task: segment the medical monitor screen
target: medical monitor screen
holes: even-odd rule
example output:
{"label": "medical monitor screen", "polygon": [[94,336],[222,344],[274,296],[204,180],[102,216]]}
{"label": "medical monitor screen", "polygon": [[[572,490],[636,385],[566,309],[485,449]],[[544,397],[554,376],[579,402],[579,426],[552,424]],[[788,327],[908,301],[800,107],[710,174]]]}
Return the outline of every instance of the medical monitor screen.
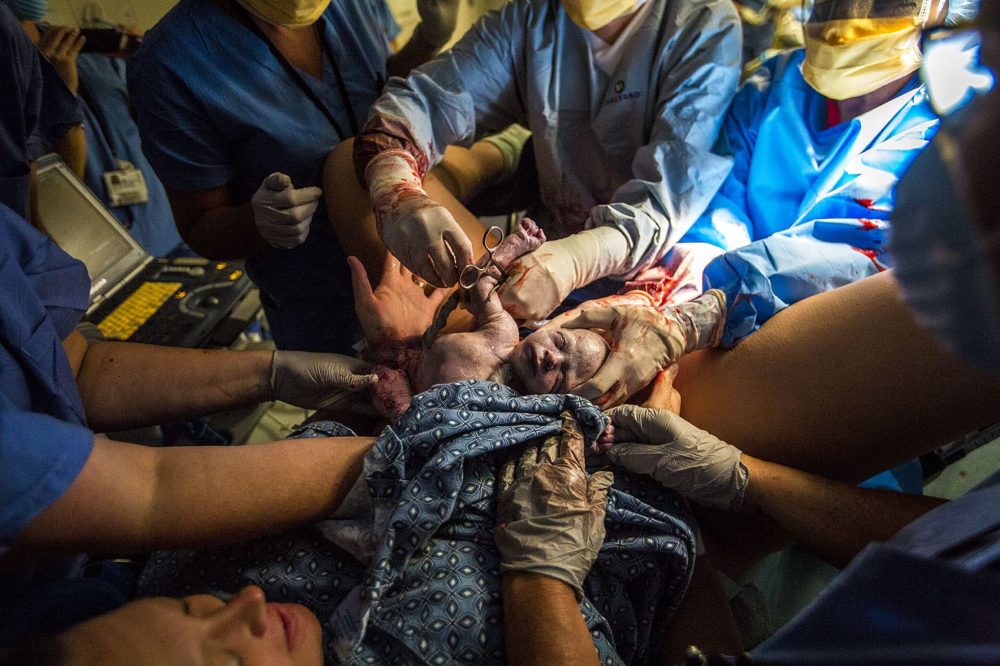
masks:
{"label": "medical monitor screen", "polygon": [[85,264],[91,279],[91,298],[112,288],[144,260],[146,254],[96,197],[60,162],[40,165],[38,177],[39,211],[45,229],[62,249]]}

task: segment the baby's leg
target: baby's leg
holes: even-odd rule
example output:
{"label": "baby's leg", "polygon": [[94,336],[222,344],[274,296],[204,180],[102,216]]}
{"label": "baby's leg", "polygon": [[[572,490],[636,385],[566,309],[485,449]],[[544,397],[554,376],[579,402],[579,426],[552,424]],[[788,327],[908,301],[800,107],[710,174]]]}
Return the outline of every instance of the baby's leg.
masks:
{"label": "baby's leg", "polygon": [[[496,266],[490,267],[471,290],[468,307],[476,319],[476,328],[481,327],[489,317],[503,312],[495,287],[502,278],[501,271],[505,271],[512,262],[521,256],[535,250],[545,242],[545,235],[535,222],[527,218],[523,218],[514,232],[504,238],[493,253],[493,262]],[[481,267],[487,266],[488,257],[484,256],[476,263]]]}

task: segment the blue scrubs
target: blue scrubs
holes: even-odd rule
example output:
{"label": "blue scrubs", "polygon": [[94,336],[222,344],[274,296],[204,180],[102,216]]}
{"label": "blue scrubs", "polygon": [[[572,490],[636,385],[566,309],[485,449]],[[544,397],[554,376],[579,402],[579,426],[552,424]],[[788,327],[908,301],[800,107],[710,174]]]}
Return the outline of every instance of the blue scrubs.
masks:
{"label": "blue scrubs", "polygon": [[[182,0],[145,36],[143,46],[129,64],[129,90],[146,155],[168,190],[199,191],[228,186],[235,203],[248,202],[265,177],[275,171],[287,173],[297,187],[320,186],[323,161],[333,146],[351,135],[351,123],[335,79],[334,66],[324,52],[322,82],[303,72],[302,77],[335,118],[342,135],[293,80],[261,39],[216,3],[204,0]],[[247,260],[248,273],[259,287],[276,343],[280,348],[351,353],[351,344],[360,338],[347,263],[321,204],[314,216],[307,241],[292,250],[265,248]],[[369,2],[334,0],[319,21],[322,35],[339,66],[355,116],[360,123],[385,82],[390,26],[385,26]]]}
{"label": "blue scrubs", "polygon": [[882,271],[891,264],[884,248],[897,180],[937,131],[938,120],[916,79],[894,99],[850,121],[826,128],[827,100],[804,82],[799,68],[805,53],[801,50],[770,59],[742,88],[733,102],[720,137],[721,153],[733,155],[733,169],[706,211],[681,241],[703,243],[727,252],[710,263],[704,273],[705,288],[720,288],[729,295],[730,309],[723,344],[732,345],[758,328],[762,322],[793,302]]}
{"label": "blue scrubs", "polygon": [[70,128],[82,122],[82,115],[77,98],[69,91],[52,66],[39,52],[26,35],[23,28],[5,4],[0,3],[0,201],[25,219],[29,216],[30,163],[52,148]]}
{"label": "blue scrubs", "polygon": [[405,140],[418,165],[429,168],[438,162],[448,144],[469,145],[478,137],[501,130],[514,121],[531,129],[541,197],[546,209],[541,217],[532,212],[552,239],[595,226],[610,225],[620,229],[630,241],[627,278],[659,261],[701,213],[729,171],[730,160],[711,153],[724,112],[735,90],[740,70],[740,27],[732,3],[727,0],[646,0],[628,37],[614,47],[621,49],[615,64],[602,63],[593,50],[594,35],[571,22],[558,0],[517,0],[483,16],[451,50],[417,69],[405,79],[394,78],[373,108],[367,132],[397,135],[388,125],[403,126],[411,136]]}
{"label": "blue scrubs", "polygon": [[[79,78],[79,95],[83,103],[84,127],[87,138],[87,158],[84,180],[87,186],[108,206],[110,210],[147,252],[154,256],[166,256],[181,244],[181,238],[175,226],[169,202],[162,184],[143,153],[138,129],[130,113],[125,76],[126,61],[93,54],[81,54],[77,59]],[[144,203],[111,208],[103,178],[104,173],[118,169],[118,160],[128,161],[142,173],[149,193],[149,200]]]}
{"label": "blue scrubs", "polygon": [[0,323],[0,555],[8,549],[13,539],[40,513],[64,493],[82,469],[92,447],[93,434],[86,426],[84,409],[61,341],[70,334],[87,306],[90,281],[82,263],[66,255],[51,240],[0,203]]}
{"label": "blue scrubs", "polygon": [[857,557],[809,607],[752,652],[753,664],[835,664],[839,665],[908,664],[1000,664],[1000,562],[1000,472],[965,495],[931,511],[909,525],[884,544],[871,545]]}

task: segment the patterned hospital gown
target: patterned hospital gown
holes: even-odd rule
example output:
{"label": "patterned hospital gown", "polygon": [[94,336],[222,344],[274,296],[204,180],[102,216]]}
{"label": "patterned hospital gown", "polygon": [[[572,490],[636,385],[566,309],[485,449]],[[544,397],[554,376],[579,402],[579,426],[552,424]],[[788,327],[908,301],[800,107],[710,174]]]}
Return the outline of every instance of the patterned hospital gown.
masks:
{"label": "patterned hospital gown", "polygon": [[[496,521],[495,475],[512,450],[560,431],[562,411],[571,412],[589,444],[603,431],[605,419],[597,408],[577,396],[544,395],[518,397],[510,388],[481,380],[437,386],[415,397],[409,410],[392,426],[386,428],[365,460],[365,475],[375,508],[374,528],[380,539],[372,563],[366,568],[326,540],[316,527],[252,542],[206,551],[173,551],[154,554],[140,582],[141,594],[179,595],[207,591],[233,592],[250,583],[261,585],[270,600],[304,603],[324,622],[325,651],[328,663],[387,664],[504,663],[503,615],[500,600],[499,556],[492,537]],[[657,650],[667,623],[686,589],[694,559],[693,519],[680,497],[648,480],[616,469],[614,485],[608,496],[606,540],[585,583],[581,610],[603,664],[647,663]],[[318,423],[308,427],[301,437],[347,434],[338,424]]]}

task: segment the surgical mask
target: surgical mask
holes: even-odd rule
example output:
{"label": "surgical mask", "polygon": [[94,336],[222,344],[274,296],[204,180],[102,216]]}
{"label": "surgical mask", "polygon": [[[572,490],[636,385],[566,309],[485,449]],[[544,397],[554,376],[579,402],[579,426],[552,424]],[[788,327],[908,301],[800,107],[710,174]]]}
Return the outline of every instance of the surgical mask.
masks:
{"label": "surgical mask", "polygon": [[895,276],[904,300],[920,325],[932,331],[950,351],[985,370],[1000,374],[1000,301],[997,297],[997,283],[992,256],[995,250],[980,231],[964,190],[956,180],[959,170],[959,146],[951,127],[961,124],[971,107],[946,120],[935,138],[915,160],[898,184],[889,248],[894,260]]}
{"label": "surgical mask", "polygon": [[20,20],[37,21],[43,19],[47,12],[48,4],[48,0],[3,0],[8,6],[16,17]]}
{"label": "surgical mask", "polygon": [[626,14],[636,6],[636,0],[561,0],[562,4],[570,19],[580,27],[589,30],[596,30],[603,27],[615,19]]}
{"label": "surgical mask", "polygon": [[[920,34],[930,9],[930,0],[924,0],[918,5],[911,2],[884,2],[871,6],[847,1],[831,0],[827,2],[817,2],[812,16],[804,29],[806,55],[802,65],[803,79],[818,92],[829,99],[842,100],[862,96],[917,70],[921,61]],[[855,16],[858,7],[869,7],[871,12],[880,15]]]}
{"label": "surgical mask", "polygon": [[329,5],[330,0],[236,0],[240,5],[259,18],[271,24],[291,28],[304,27],[316,22]]}

